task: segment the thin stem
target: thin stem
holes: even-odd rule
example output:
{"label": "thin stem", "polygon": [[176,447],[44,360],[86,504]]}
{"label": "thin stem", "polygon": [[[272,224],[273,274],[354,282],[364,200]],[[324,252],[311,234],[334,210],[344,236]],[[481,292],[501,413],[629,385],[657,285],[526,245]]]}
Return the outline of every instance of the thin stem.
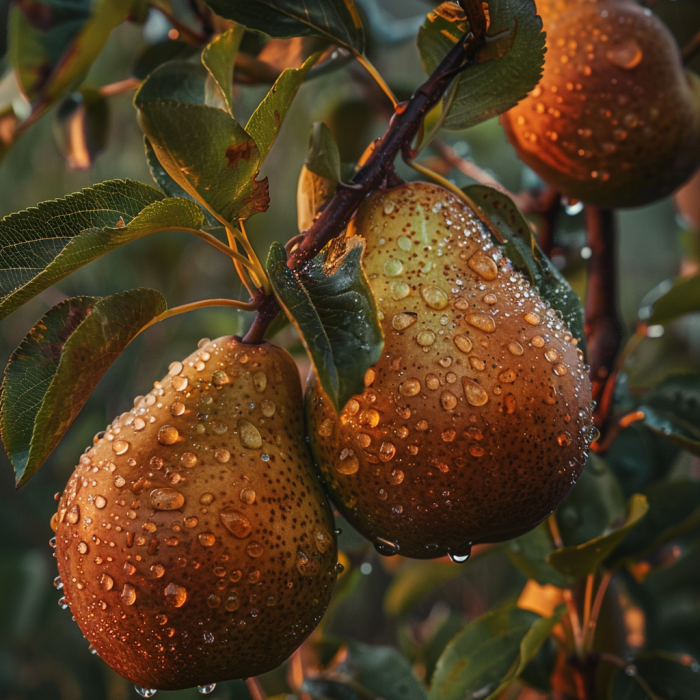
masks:
{"label": "thin stem", "polygon": [[191,311],[209,307],[231,307],[243,311],[254,311],[258,308],[258,304],[254,302],[247,303],[235,300],[225,299],[208,299],[171,308],[154,318],[139,330],[137,335],[143,332],[148,328],[166,319]]}
{"label": "thin stem", "polygon": [[593,399],[598,402],[594,415],[594,423],[603,436],[607,426],[612,406],[612,387],[614,380],[614,370],[622,338],[623,329],[619,313],[617,274],[617,230],[614,211],[586,205],[585,210],[587,241],[592,253],[588,265],[588,284],[585,303],[585,325],[588,347],[588,361],[593,389]]}
{"label": "thin stem", "polygon": [[108,84],[100,87],[98,92],[104,97],[109,97],[130,92],[136,90],[141,85],[141,81],[136,78],[127,78],[127,79]]}
{"label": "thin stem", "polygon": [[583,660],[584,656],[584,637],[576,602],[570,589],[562,589],[562,596],[566,604],[572,629],[576,654],[579,659]]}
{"label": "thin stem", "polygon": [[459,187],[433,170],[413,160],[406,160],[405,162],[413,169],[431,179],[450,191],[461,200],[471,204],[472,202],[466,196]]}
{"label": "thin stem", "polygon": [[267,700],[267,695],[256,677],[249,677],[245,681],[248,691],[251,696],[252,700]]}
{"label": "thin stem", "polygon": [[588,651],[592,648],[598,619],[602,607],[606,592],[614,574],[613,570],[606,570],[602,577],[597,590],[590,615],[585,632],[586,636],[585,643],[585,647]]}
{"label": "thin stem", "polygon": [[397,100],[389,86],[376,68],[365,55],[359,53],[355,53],[354,56],[359,63],[363,66],[390,100],[394,108],[398,105]]}
{"label": "thin stem", "polygon": [[[250,261],[239,253],[236,253],[238,257],[233,259],[234,266],[238,275],[251,297],[254,298],[258,287],[251,279],[249,274],[250,266]],[[236,248],[238,239],[234,232],[235,230],[228,226],[225,227],[226,233],[230,249]],[[246,261],[243,264],[242,260]]]}
{"label": "thin stem", "polygon": [[159,2],[151,1],[151,6],[165,16],[169,23],[177,30],[184,40],[194,46],[205,46],[208,42],[208,36],[193,29],[176,17],[169,8],[162,6]]}
{"label": "thin stem", "polygon": [[585,648],[590,622],[595,574],[588,574],[586,581],[586,585],[584,597],[583,614],[583,625],[582,623],[584,651]]}
{"label": "thin stem", "polygon": [[239,253],[233,248],[224,244],[211,234],[197,229],[191,229],[179,227],[173,227],[162,230],[173,231],[183,231],[196,236],[214,247],[224,253],[238,263],[247,268],[254,267],[249,259]]}
{"label": "thin stem", "polygon": [[513,198],[516,196],[507,190],[493,177],[473,162],[458,155],[454,148],[440,139],[435,139],[432,144],[432,147],[445,162],[452,167],[481,184],[489,186],[502,192]]}
{"label": "thin stem", "polygon": [[[625,660],[613,654],[606,652],[602,652],[599,657],[600,660],[610,663],[627,672],[632,665],[628,664]],[[630,677],[636,681],[651,700],[664,700],[659,696],[658,696],[644,679],[638,675],[635,668],[633,675],[632,673]]]}
{"label": "thin stem", "polygon": [[249,240],[245,227],[244,220],[240,219],[238,223],[240,228],[238,232],[237,239],[241,242],[248,257],[254,266],[255,276],[258,278],[259,286],[263,288],[266,294],[270,294],[272,290],[264,268],[258,258]]}
{"label": "thin stem", "polygon": [[453,90],[450,94],[447,101],[443,104],[441,113],[437,121],[433,126],[428,136],[424,138],[421,130],[419,146],[416,149],[416,153],[419,153],[432,143],[441,129],[445,122],[453,105],[456,94],[456,90]]}
{"label": "thin stem", "polygon": [[687,45],[683,47],[681,54],[683,64],[688,65],[700,51],[700,30],[690,41]]}
{"label": "thin stem", "polygon": [[555,515],[550,515],[547,521],[554,544],[558,549],[564,546],[563,540],[562,540],[556,519]]}

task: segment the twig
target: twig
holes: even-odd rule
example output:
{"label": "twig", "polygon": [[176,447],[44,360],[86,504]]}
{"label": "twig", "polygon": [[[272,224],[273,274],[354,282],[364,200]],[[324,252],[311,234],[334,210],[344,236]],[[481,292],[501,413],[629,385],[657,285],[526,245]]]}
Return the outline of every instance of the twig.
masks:
{"label": "twig", "polygon": [[159,4],[159,2],[150,2],[151,6],[165,16],[168,21],[179,33],[186,42],[197,47],[206,45],[210,39],[206,35],[193,29],[176,17],[170,9]]}
{"label": "twig", "polygon": [[480,183],[494,188],[513,198],[516,196],[511,193],[499,183],[496,179],[473,162],[458,155],[454,148],[440,139],[437,138],[432,141],[431,146],[444,161],[449,165],[469,177]]}
{"label": "twig", "polygon": [[603,438],[608,423],[612,404],[612,391],[614,382],[616,361],[621,344],[623,329],[619,314],[617,279],[617,232],[614,211],[586,205],[585,210],[587,241],[592,253],[588,265],[588,285],[585,303],[585,326],[588,349],[588,360],[593,388],[593,398],[597,403],[594,415],[594,423]]}
{"label": "twig", "polygon": [[245,681],[248,691],[251,696],[252,700],[267,700],[267,695],[256,677],[249,677]]}
{"label": "twig", "polygon": [[683,48],[681,54],[683,65],[688,65],[700,51],[700,31],[698,31],[692,39]]}
{"label": "twig", "polygon": [[[475,62],[477,53],[485,41],[485,34],[470,33],[455,45],[428,80],[419,87],[408,101],[398,105],[387,130],[363,166],[357,172],[347,186],[341,185],[318,218],[308,230],[296,249],[289,257],[287,264],[290,269],[296,269],[312,258],[331,240],[345,228],[360,202],[367,194],[381,186],[393,170],[394,161],[399,152],[410,152],[410,144],[416,135],[425,116],[438,102],[454,77],[462,70]],[[279,312],[280,308],[274,296],[267,296],[243,342],[255,344],[262,342],[266,329]],[[481,21],[476,19],[470,22],[471,26],[481,26]],[[483,9],[480,5],[479,12],[483,14]]]}
{"label": "twig", "polygon": [[658,696],[644,679],[639,676],[633,665],[629,664],[619,657],[613,654],[605,652],[602,652],[599,657],[600,661],[605,661],[614,665],[621,669],[627,673],[631,670],[634,672],[629,676],[636,681],[651,700],[664,700]]}

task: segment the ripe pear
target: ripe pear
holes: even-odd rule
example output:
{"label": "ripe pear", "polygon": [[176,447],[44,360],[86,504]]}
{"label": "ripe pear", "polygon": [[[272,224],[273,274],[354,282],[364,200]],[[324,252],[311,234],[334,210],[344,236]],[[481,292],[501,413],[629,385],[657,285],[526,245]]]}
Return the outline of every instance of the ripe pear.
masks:
{"label": "ripe pear", "polygon": [[642,206],[668,195],[687,180],[700,163],[700,78],[683,69],[679,48],[663,21],[631,0],[548,0],[537,3],[547,35],[547,51],[542,80],[529,96],[501,117],[503,126],[519,157],[554,188],[571,198],[608,208]]}
{"label": "ripe pear", "polygon": [[377,302],[385,340],[382,358],[365,373],[365,391],[352,397],[337,415],[330,401],[316,382],[307,396],[308,429],[314,454],[331,496],[341,513],[382,552],[427,559],[448,554],[460,562],[468,556],[472,544],[505,540],[528,531],[551,514],[575,482],[583,466],[591,435],[591,386],[576,342],[560,317],[512,265],[469,206],[444,189],[424,183],[413,183],[371,194],[362,204],[347,233],[365,238],[364,266]]}
{"label": "ripe pear", "polygon": [[313,470],[304,437],[301,387],[297,367],[287,352],[272,344],[246,345],[233,336],[199,342],[199,349],[182,362],[172,362],[167,376],[95,438],[95,444],[83,454],[60,499],[52,524],[56,533],[56,555],[66,603],[95,651],[115,670],[138,686],[150,689],[177,689],[257,675],[278,666],[309,635],[321,618],[328,603],[336,575],[337,549],[330,509]]}

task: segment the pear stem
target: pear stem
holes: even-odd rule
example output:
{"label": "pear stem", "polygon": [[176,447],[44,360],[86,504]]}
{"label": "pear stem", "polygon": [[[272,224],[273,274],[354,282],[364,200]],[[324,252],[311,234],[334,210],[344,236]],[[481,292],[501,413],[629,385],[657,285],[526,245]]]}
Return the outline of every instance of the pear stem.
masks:
{"label": "pear stem", "polygon": [[594,415],[594,423],[603,438],[608,425],[612,404],[612,395],[616,377],[615,367],[623,335],[623,326],[620,318],[617,276],[617,229],[614,211],[586,205],[585,212],[587,242],[591,252],[588,264],[588,281],[585,304],[585,328],[588,347],[588,361],[593,389],[593,398],[597,403]]}
{"label": "pear stem", "polygon": [[[297,269],[320,252],[325,245],[344,230],[355,211],[366,195],[386,182],[393,170],[395,160],[400,151],[411,160],[413,156],[410,145],[417,134],[426,115],[440,100],[454,77],[475,62],[478,53],[486,41],[486,23],[482,3],[473,3],[467,11],[470,26],[475,28],[456,43],[426,82],[419,86],[408,101],[398,104],[386,132],[361,168],[355,174],[348,184],[339,186],[321,214],[305,233],[288,259],[287,265],[291,269]],[[243,339],[244,343],[257,344],[263,341],[265,332],[281,310],[275,296],[267,296],[261,305],[252,326]]]}

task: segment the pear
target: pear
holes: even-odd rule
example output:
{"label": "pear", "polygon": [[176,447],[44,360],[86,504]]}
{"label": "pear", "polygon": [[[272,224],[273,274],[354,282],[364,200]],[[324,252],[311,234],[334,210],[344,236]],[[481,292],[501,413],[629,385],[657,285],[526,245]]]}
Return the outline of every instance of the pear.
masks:
{"label": "pear", "polygon": [[580,350],[561,318],[511,264],[469,206],[444,189],[424,183],[413,183],[371,194],[362,204],[346,235],[360,235],[367,241],[363,263],[378,305],[385,341],[382,358],[365,373],[365,390],[349,399],[338,416],[320,386],[314,381],[307,397],[308,431],[318,467],[340,512],[383,553],[426,559],[448,554],[458,561],[466,559],[472,544],[505,540],[528,531],[551,514],[575,482],[583,466],[591,435],[591,387]]}
{"label": "pear", "polygon": [[502,124],[519,157],[550,185],[567,196],[602,207],[633,207],[647,204],[674,192],[700,164],[700,78],[683,69],[678,45],[663,22],[650,11],[629,0],[548,0],[537,3],[547,35],[547,50],[543,76],[537,87],[521,102],[502,116]]}
{"label": "pear", "polygon": [[95,438],[95,444],[83,454],[60,499],[52,524],[56,534],[56,557],[66,603],[95,651],[116,671],[143,689],[176,689],[257,675],[278,666],[311,632],[324,614],[336,576],[337,550],[331,513],[313,469],[304,436],[301,387],[297,367],[287,352],[272,344],[246,345],[233,336],[201,341],[197,351],[181,362],[172,362],[167,376]]}

